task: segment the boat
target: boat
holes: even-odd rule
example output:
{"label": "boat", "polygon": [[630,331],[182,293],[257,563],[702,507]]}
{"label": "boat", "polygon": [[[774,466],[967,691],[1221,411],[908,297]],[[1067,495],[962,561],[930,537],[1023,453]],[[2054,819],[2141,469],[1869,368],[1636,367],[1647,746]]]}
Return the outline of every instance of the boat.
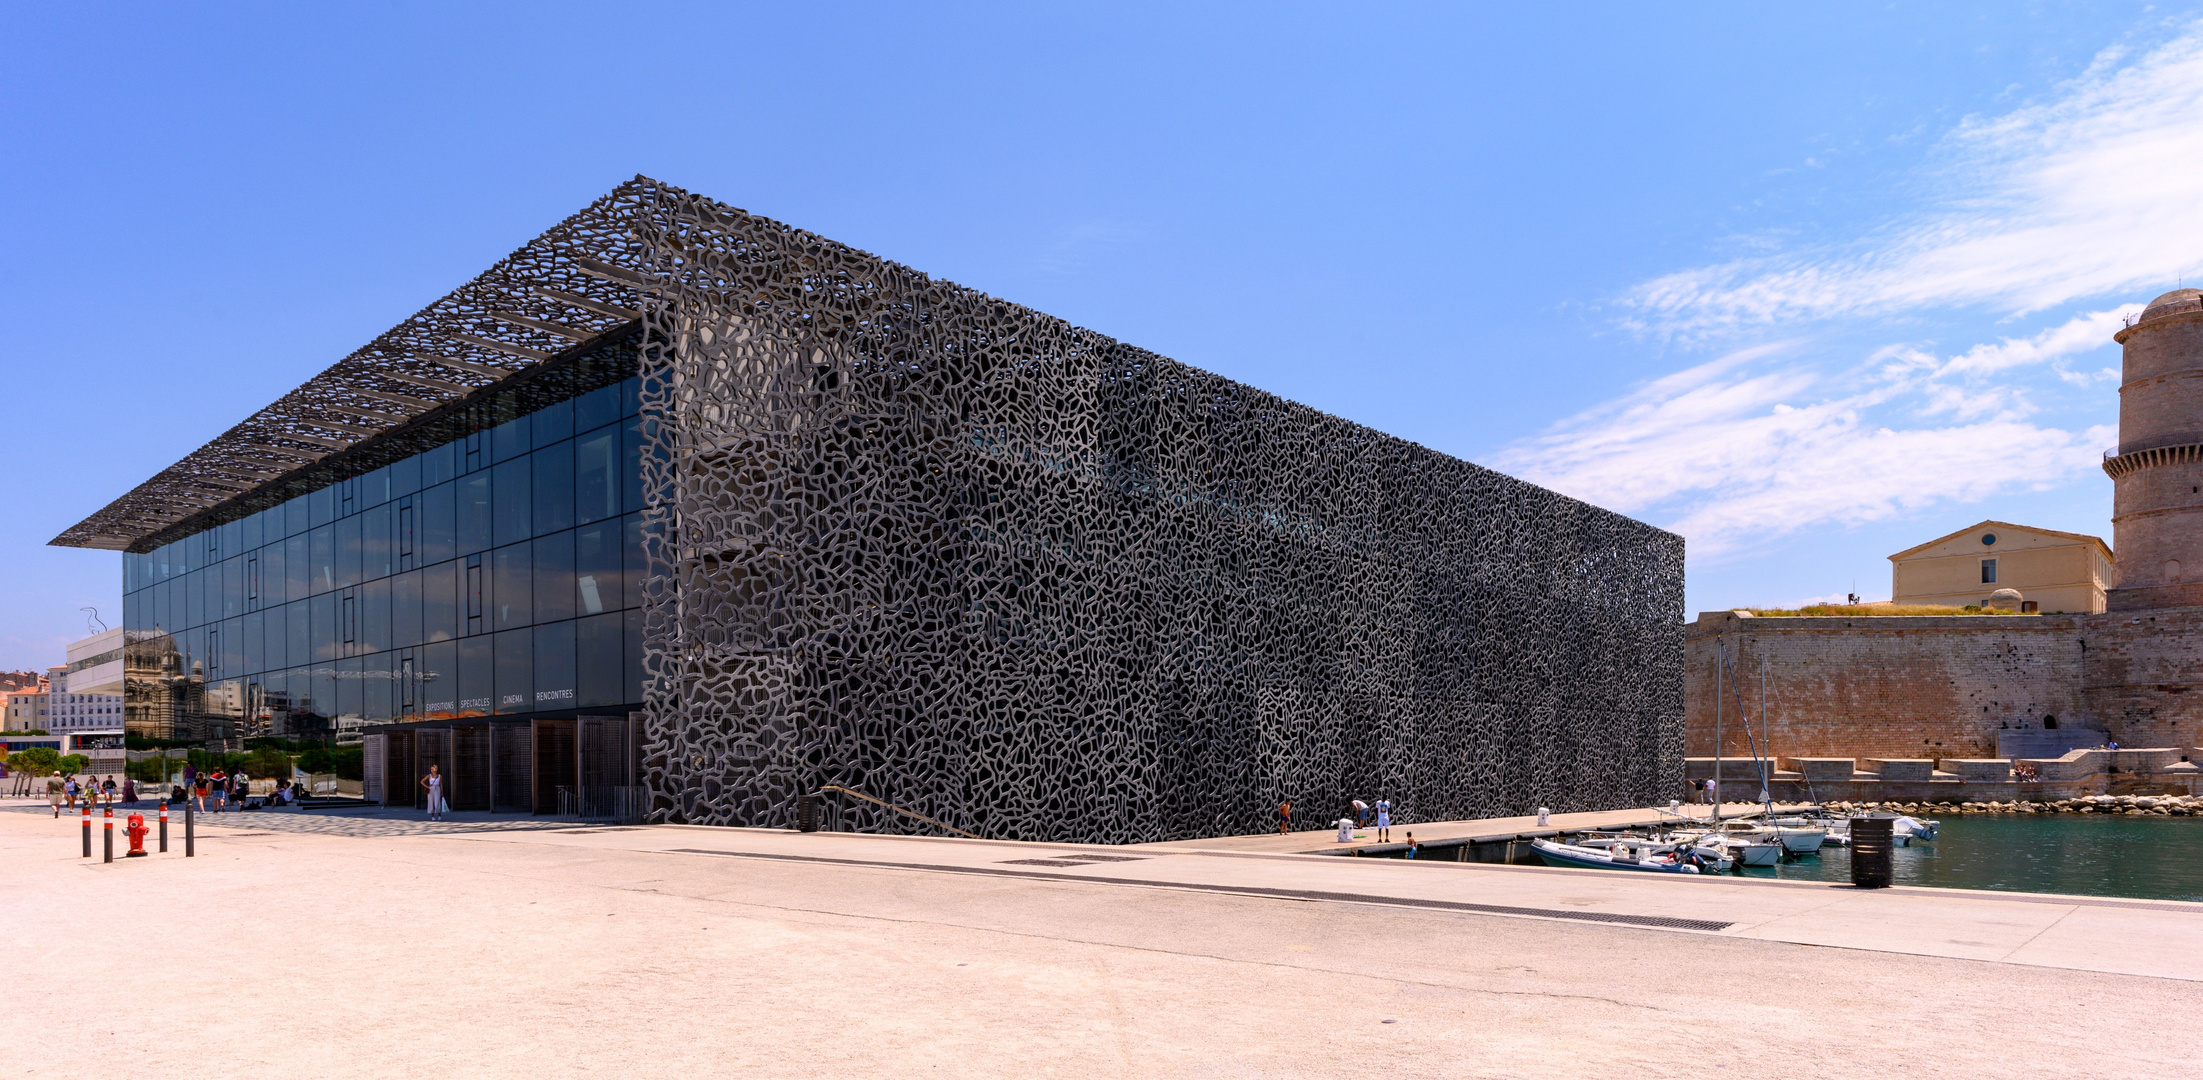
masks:
{"label": "boat", "polygon": [[1724,872],[1732,868],[1736,860],[1736,854],[1718,838],[1708,838],[1701,832],[1685,831],[1647,836],[1632,834],[1595,833],[1572,840],[1570,846],[1611,851],[1615,846],[1624,845],[1639,848],[1639,855],[1667,855],[1679,850],[1688,851],[1703,872]]}
{"label": "boat", "polygon": [[1713,849],[1720,851],[1732,865],[1751,867],[1771,867],[1777,864],[1785,852],[1784,845],[1774,840],[1722,832],[1679,833],[1674,836],[1700,850]]}
{"label": "boat", "polygon": [[1665,854],[1647,852],[1647,848],[1660,846],[1647,842],[1640,844],[1618,842],[1605,847],[1590,847],[1561,843],[1541,838],[1532,838],[1531,847],[1546,866],[1666,873],[1699,874],[1701,870],[1688,852],[1679,852],[1672,848]]}

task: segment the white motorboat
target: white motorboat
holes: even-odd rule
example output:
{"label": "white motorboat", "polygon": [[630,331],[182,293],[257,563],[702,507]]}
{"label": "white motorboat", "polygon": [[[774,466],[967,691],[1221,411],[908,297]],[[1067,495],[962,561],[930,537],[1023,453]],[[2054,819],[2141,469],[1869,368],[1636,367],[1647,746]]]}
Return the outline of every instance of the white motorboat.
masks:
{"label": "white motorboat", "polygon": [[1541,838],[1532,838],[1531,847],[1547,866],[1638,871],[1643,872],[1697,874],[1701,872],[1689,854],[1671,849],[1666,854],[1650,853],[1645,849],[1660,846],[1646,842],[1636,844],[1617,842],[1605,847],[1589,847],[1561,843]]}
{"label": "white motorboat", "polygon": [[1666,855],[1681,850],[1689,852],[1703,871],[1727,871],[1734,865],[1735,855],[1719,838],[1709,838],[1703,833],[1686,831],[1648,837],[1629,834],[1594,834],[1569,841],[1570,846],[1610,851],[1619,845],[1641,849],[1645,854]]}

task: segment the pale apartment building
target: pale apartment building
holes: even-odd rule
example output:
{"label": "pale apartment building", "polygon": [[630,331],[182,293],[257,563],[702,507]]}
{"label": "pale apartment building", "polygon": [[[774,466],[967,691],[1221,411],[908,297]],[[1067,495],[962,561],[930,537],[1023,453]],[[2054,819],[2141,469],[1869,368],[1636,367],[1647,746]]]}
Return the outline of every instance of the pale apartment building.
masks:
{"label": "pale apartment building", "polygon": [[1987,606],[1992,595],[2000,590],[2017,591],[2029,609],[2042,612],[2099,613],[2106,611],[2106,590],[2117,582],[2113,550],[2099,537],[1989,520],[1889,556],[1893,566],[1892,602],[1897,605]]}

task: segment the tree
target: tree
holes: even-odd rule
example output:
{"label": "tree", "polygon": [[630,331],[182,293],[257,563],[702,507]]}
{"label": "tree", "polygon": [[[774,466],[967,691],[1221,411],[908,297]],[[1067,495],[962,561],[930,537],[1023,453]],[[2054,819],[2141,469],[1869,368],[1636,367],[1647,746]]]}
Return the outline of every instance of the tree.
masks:
{"label": "tree", "polygon": [[59,770],[63,760],[56,749],[48,747],[31,747],[9,753],[4,761],[11,771],[24,771],[35,777],[53,774]]}
{"label": "tree", "polygon": [[89,766],[90,760],[88,756],[81,754],[69,754],[58,759],[57,766],[58,771],[67,774],[73,774],[81,772]]}
{"label": "tree", "polygon": [[252,776],[288,779],[292,771],[291,757],[273,746],[262,745],[246,757],[242,767]]}

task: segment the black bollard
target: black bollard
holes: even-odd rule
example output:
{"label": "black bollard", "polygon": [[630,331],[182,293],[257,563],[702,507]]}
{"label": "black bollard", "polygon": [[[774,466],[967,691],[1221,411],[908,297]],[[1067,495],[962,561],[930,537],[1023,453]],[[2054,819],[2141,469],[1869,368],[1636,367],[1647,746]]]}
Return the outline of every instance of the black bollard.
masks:
{"label": "black bollard", "polygon": [[91,833],[92,829],[90,811],[90,805],[87,801],[82,810],[82,857],[88,859],[91,855]]}
{"label": "black bollard", "polygon": [[1870,889],[1890,887],[1893,878],[1892,861],[1894,817],[1876,816],[1852,818],[1850,826],[1850,853],[1852,882],[1856,887]]}
{"label": "black bollard", "polygon": [[184,830],[185,854],[186,858],[195,857],[194,828],[194,814],[192,802],[188,794],[184,804]]}
{"label": "black bollard", "polygon": [[818,827],[817,801],[814,795],[798,795],[796,816],[798,832],[816,832]]}
{"label": "black bollard", "polygon": [[114,827],[112,806],[108,805],[104,810],[103,839],[103,862],[111,863],[113,859],[113,851]]}
{"label": "black bollard", "polygon": [[165,799],[160,803],[159,814],[159,832],[158,851],[165,854],[168,850],[168,831],[169,819],[168,804]]}

